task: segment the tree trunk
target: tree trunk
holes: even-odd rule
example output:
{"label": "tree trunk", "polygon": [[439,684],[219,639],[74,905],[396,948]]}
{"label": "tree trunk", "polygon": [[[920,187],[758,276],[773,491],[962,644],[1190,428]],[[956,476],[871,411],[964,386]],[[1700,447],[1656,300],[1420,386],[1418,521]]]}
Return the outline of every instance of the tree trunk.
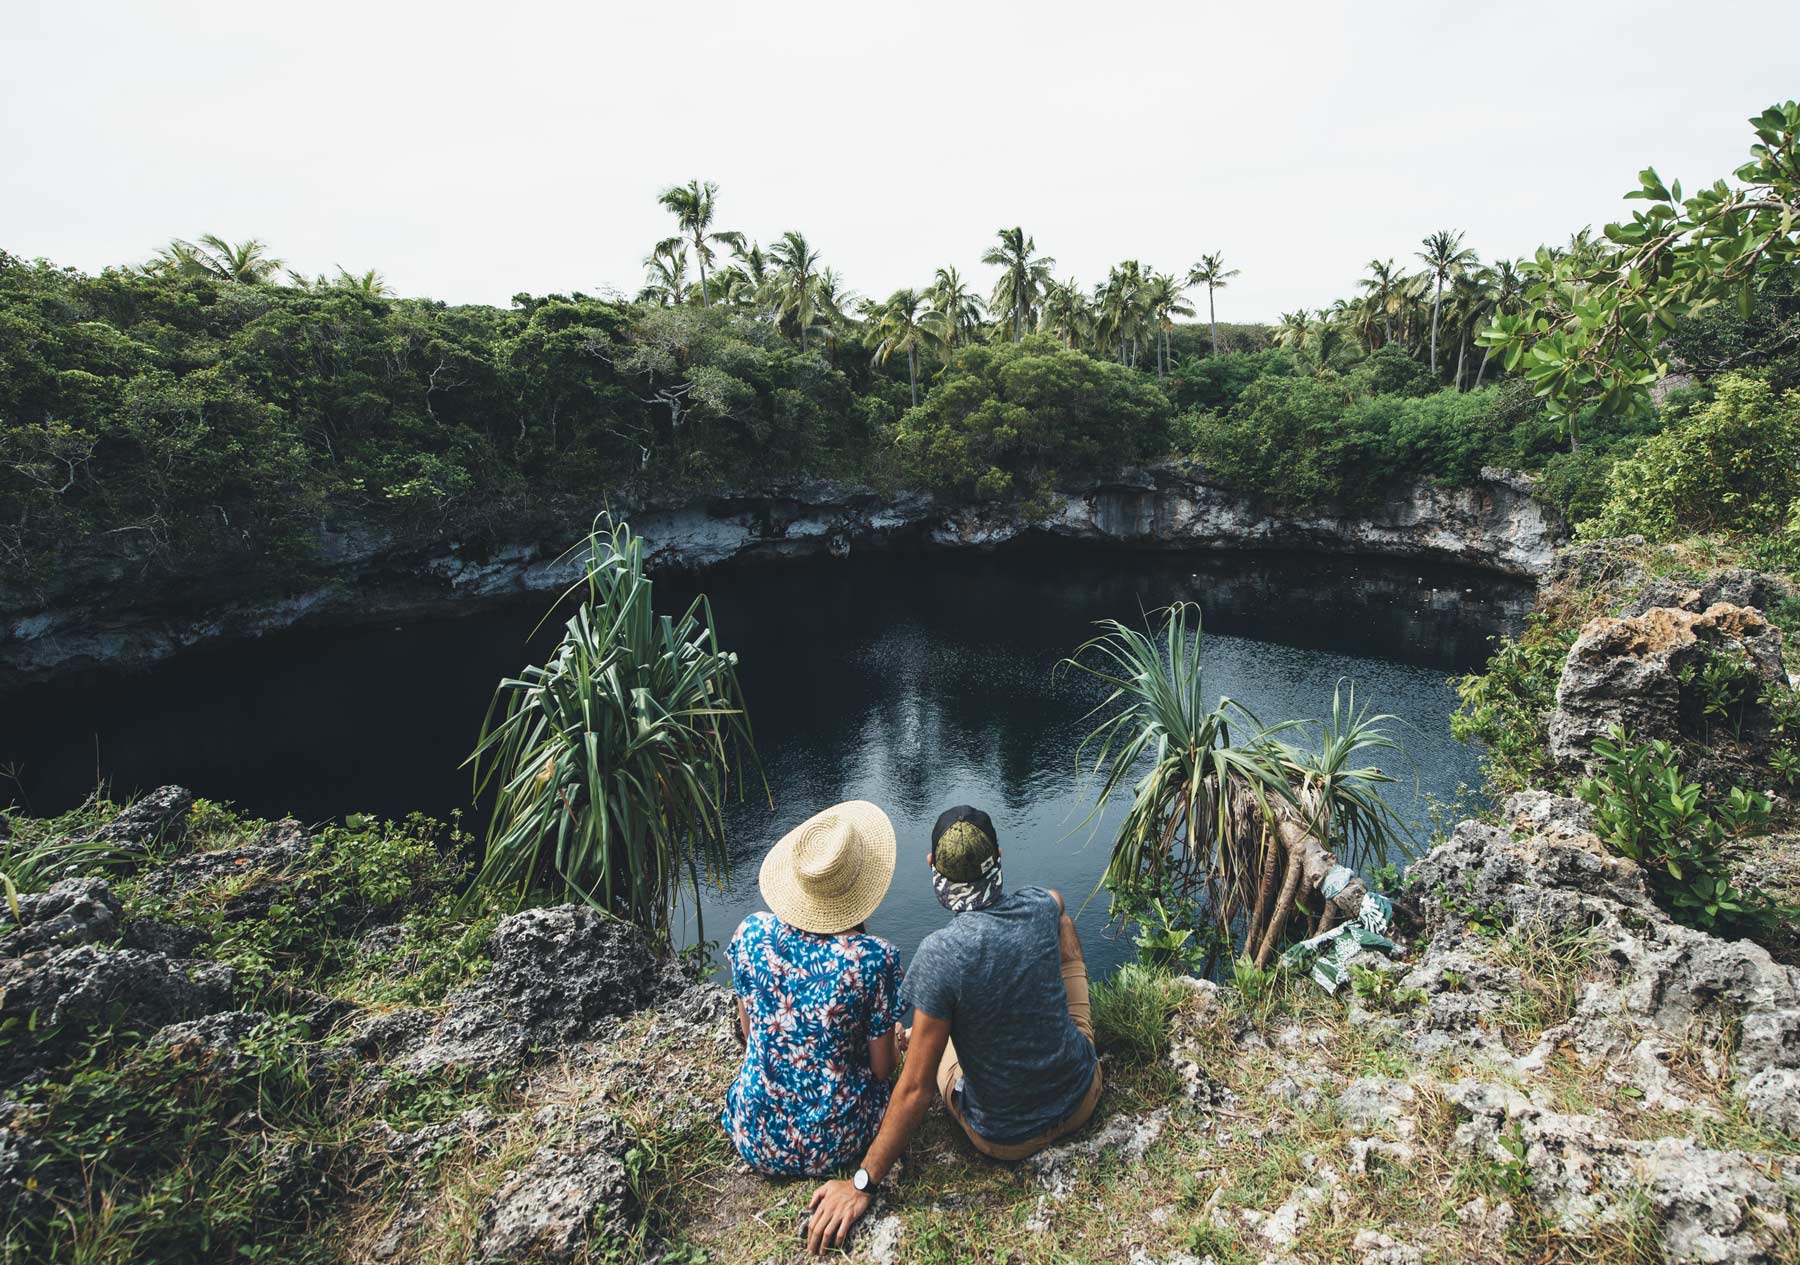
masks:
{"label": "tree trunk", "polygon": [[1315,792],[1303,790],[1299,809],[1283,800],[1273,803],[1273,836],[1269,845],[1286,855],[1288,866],[1260,944],[1244,946],[1246,957],[1253,954],[1257,965],[1265,968],[1272,959],[1293,914],[1299,893],[1318,894],[1326,909],[1320,924],[1327,928],[1358,914],[1368,887],[1360,877],[1353,877],[1337,895],[1325,901],[1321,892],[1325,879],[1338,864],[1338,859],[1325,845],[1321,837],[1329,835],[1329,817],[1323,814]]}
{"label": "tree trunk", "polygon": [[707,276],[704,253],[702,249],[702,240],[698,232],[695,239],[696,249],[696,259],[699,265],[701,290],[703,303],[703,308],[710,308],[710,301],[707,289]]}
{"label": "tree trunk", "polygon": [[1474,385],[1474,389],[1479,390],[1485,373],[1485,369],[1490,357],[1484,354],[1478,364],[1478,370],[1476,379]]}
{"label": "tree trunk", "polygon": [[1209,283],[1208,290],[1209,314],[1209,321],[1211,333],[1211,345],[1212,353],[1215,357],[1219,355],[1219,350],[1213,288]]}
{"label": "tree trunk", "polygon": [[1438,278],[1432,311],[1432,316],[1430,340],[1430,369],[1435,378],[1437,372],[1437,351],[1439,316],[1439,311],[1441,300],[1442,278]]}
{"label": "tree trunk", "polygon": [[1465,365],[1467,349],[1466,336],[1459,341],[1459,353],[1455,375],[1455,385],[1458,392],[1462,392],[1465,373]]}
{"label": "tree trunk", "polygon": [[916,370],[916,348],[909,348],[908,356],[909,372],[909,383],[911,391],[911,399],[912,407],[916,408],[919,402],[917,393]]}

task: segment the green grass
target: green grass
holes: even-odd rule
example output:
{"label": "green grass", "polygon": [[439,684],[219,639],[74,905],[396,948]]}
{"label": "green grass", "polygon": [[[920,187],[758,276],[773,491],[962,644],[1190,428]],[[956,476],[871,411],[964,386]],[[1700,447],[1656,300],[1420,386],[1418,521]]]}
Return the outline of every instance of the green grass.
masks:
{"label": "green grass", "polygon": [[1181,1002],[1185,987],[1173,976],[1136,962],[1123,965],[1111,978],[1095,984],[1091,991],[1092,1019],[1098,1046],[1130,1060],[1145,1061],[1157,1058],[1166,1050],[1169,1040],[1169,1019]]}

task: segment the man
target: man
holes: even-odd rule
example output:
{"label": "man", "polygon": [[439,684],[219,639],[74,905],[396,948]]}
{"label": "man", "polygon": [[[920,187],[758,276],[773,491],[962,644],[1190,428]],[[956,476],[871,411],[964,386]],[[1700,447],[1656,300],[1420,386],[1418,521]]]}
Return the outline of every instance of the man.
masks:
{"label": "man", "polygon": [[954,914],[949,924],[924,939],[908,972],[904,989],[914,1008],[914,1022],[903,1068],[877,1133],[852,1180],[825,1182],[812,1197],[807,1247],[816,1254],[842,1243],[899,1157],[938,1092],[977,1150],[999,1160],[1021,1160],[1088,1122],[1102,1089],[1093,1038],[1086,971],[1079,939],[1058,893],[1033,886],[1005,894],[996,833],[988,814],[964,805],[945,811],[933,828],[927,861],[938,900]]}

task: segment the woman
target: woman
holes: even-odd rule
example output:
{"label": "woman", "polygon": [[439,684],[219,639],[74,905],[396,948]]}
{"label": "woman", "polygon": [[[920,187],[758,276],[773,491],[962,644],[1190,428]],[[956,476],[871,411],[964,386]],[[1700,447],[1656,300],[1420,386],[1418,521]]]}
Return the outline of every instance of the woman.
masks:
{"label": "woman", "polygon": [[895,865],[895,832],[884,811],[869,802],[855,801],[836,805],[801,824],[777,843],[763,862],[758,883],[770,911],[749,915],[727,946],[746,1049],[742,1069],[728,1091],[721,1121],[748,1165],[774,1176],[817,1176],[860,1157],[880,1125],[898,1056],[896,1038],[902,972],[897,949],[861,929],[886,894]]}

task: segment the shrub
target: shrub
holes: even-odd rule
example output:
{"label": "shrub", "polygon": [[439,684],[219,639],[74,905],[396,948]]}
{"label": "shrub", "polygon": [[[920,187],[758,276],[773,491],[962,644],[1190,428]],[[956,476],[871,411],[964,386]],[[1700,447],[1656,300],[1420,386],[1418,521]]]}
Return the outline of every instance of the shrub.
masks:
{"label": "shrub", "polygon": [[1490,784],[1501,790],[1520,790],[1545,774],[1549,768],[1547,724],[1562,669],[1579,630],[1558,627],[1542,614],[1533,614],[1519,639],[1501,639],[1484,672],[1465,675],[1457,681],[1458,710],[1451,718],[1451,734],[1461,742],[1479,741],[1487,747],[1484,771]]}
{"label": "shrub", "polygon": [[1293,365],[1290,354],[1275,348],[1252,353],[1230,353],[1179,362],[1169,376],[1165,388],[1172,403],[1179,409],[1219,410],[1233,407],[1248,387],[1259,378],[1292,375]]}
{"label": "shrub", "polygon": [[1671,540],[1686,534],[1721,531],[1780,532],[1786,527],[1800,489],[1800,391],[1777,398],[1765,381],[1736,373],[1719,379],[1714,400],[1701,411],[1647,440],[1634,455],[1619,462],[1608,476],[1608,500],[1599,514],[1579,528],[1589,539],[1638,532],[1653,540]]}
{"label": "shrub", "polygon": [[1771,802],[1760,793],[1733,786],[1721,801],[1702,803],[1703,787],[1682,777],[1671,745],[1666,740],[1634,745],[1616,725],[1608,737],[1595,742],[1600,771],[1580,784],[1578,794],[1595,808],[1601,840],[1644,867],[1659,902],[1679,921],[1702,930],[1728,929],[1765,930],[1786,912],[1760,892],[1744,892],[1735,886],[1730,872],[1740,838],[1766,824]]}
{"label": "shrub", "polygon": [[924,401],[901,416],[895,442],[916,473],[931,485],[986,499],[1041,496],[1059,480],[1102,473],[1163,455],[1168,444],[1169,402],[1153,381],[1119,364],[1064,349],[1048,336],[1031,336],[1018,343],[966,347]]}
{"label": "shrub", "polygon": [[[367,963],[358,959],[358,938],[369,926],[406,917],[411,970],[393,1000],[432,1000],[480,963],[481,942],[468,943],[468,926],[451,914],[452,899],[469,866],[461,858],[469,843],[453,826],[440,847],[445,827],[417,813],[397,823],[353,814],[343,824],[325,827],[292,873],[278,877],[253,869],[237,872],[169,900],[129,885],[124,890],[134,913],[159,917],[202,932],[206,940],[195,952],[233,966],[241,995],[258,1000],[296,985],[328,989],[363,986]],[[274,898],[249,916],[237,904],[252,888],[267,883]]]}

